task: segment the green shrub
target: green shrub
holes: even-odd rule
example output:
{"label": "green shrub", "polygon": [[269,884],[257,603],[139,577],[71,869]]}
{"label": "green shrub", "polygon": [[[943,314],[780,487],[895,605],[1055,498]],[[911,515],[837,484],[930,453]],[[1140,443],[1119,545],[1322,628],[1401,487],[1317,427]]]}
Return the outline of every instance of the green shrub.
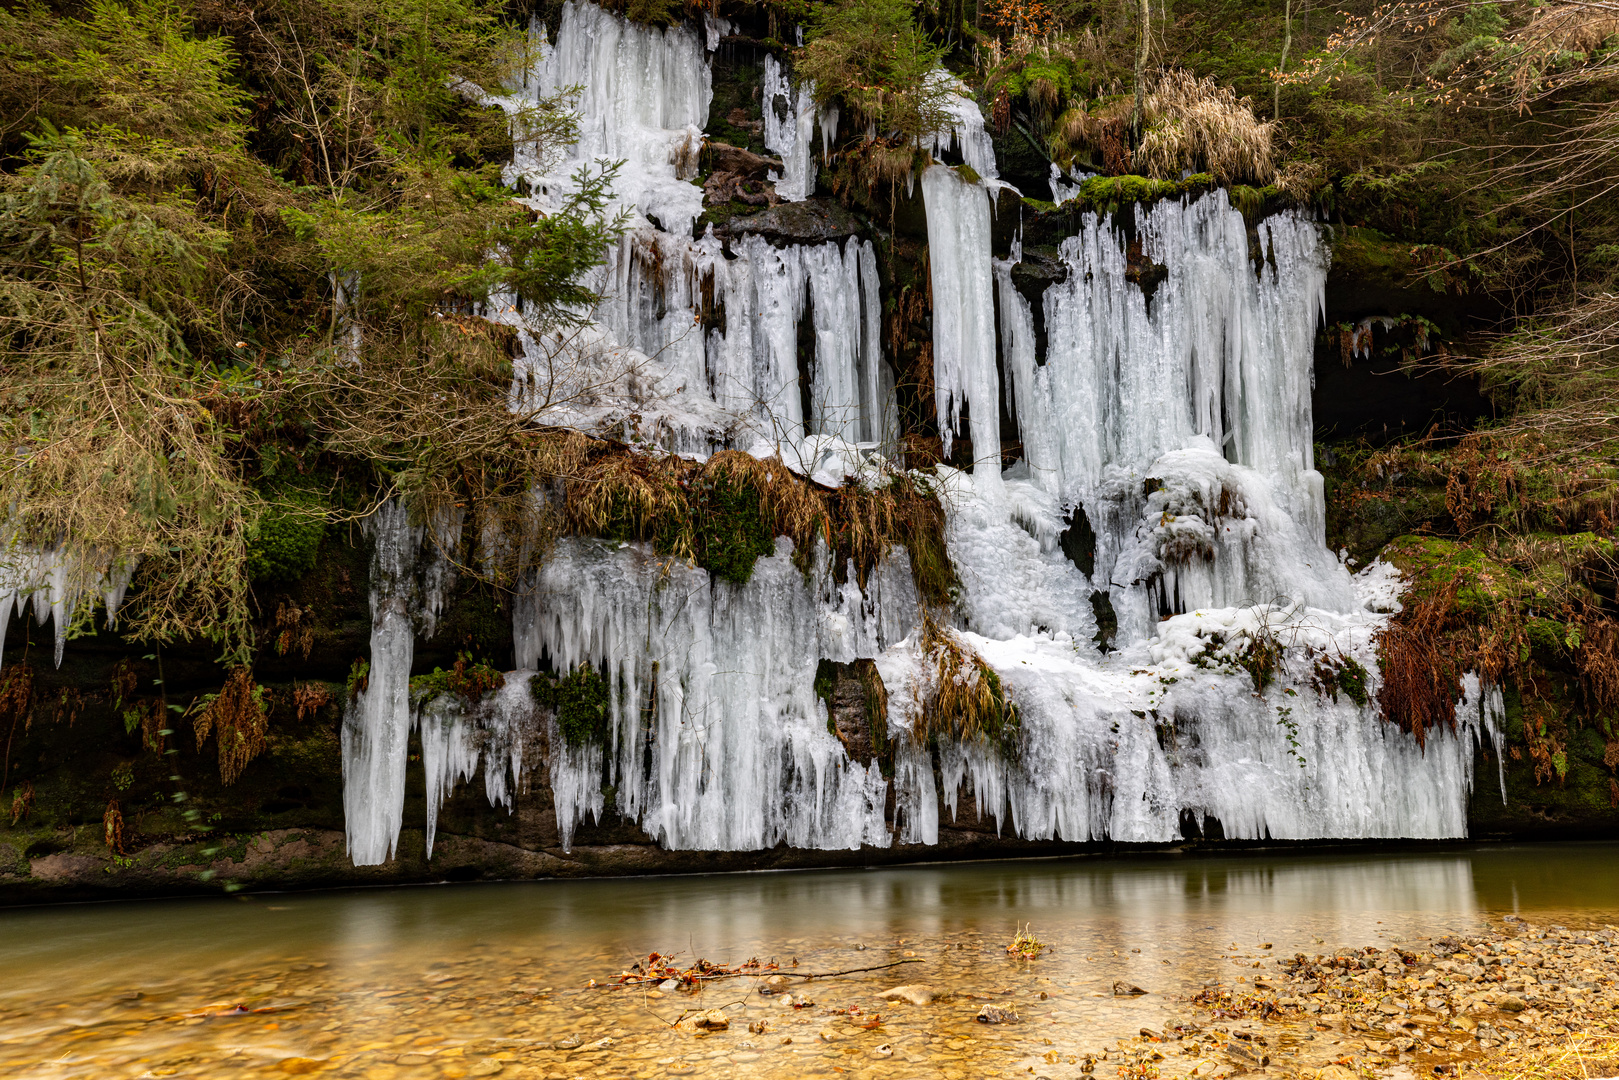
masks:
{"label": "green shrub", "polygon": [[567,746],[576,748],[588,744],[604,745],[608,739],[611,717],[611,692],[607,680],[587,662],[560,678],[544,672],[532,676],[530,689],[536,703],[542,708],[554,710],[560,731]]}

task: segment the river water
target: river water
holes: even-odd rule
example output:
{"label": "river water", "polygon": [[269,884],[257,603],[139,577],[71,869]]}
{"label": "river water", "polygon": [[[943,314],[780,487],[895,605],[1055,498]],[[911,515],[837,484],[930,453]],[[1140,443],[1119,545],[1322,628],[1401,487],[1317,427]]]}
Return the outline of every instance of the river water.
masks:
{"label": "river water", "polygon": [[[1205,984],[1245,982],[1272,967],[1271,958],[1472,931],[1509,914],[1576,927],[1619,919],[1619,844],[1444,848],[1418,853],[1301,853],[1087,858],[839,871],[439,886],[10,909],[0,916],[0,1075],[33,1077],[257,1076],[305,1073],[364,1078],[752,1076],[1079,1076],[1075,1063],[1113,1040],[1172,1023]],[[757,992],[754,977],[711,982],[700,992],[623,989],[615,977],[654,950],[685,966],[699,958],[726,965],[757,959],[793,976],[910,961],[895,968],[794,983],[799,1009]],[[702,1034],[669,1027],[683,1012],[722,1008],[730,1028]],[[920,982],[949,997],[928,1006],[879,1000],[882,989]],[[1033,963],[1008,958],[1004,946],[1025,926],[1048,947]],[[974,1021],[984,1004],[1015,1011],[1021,1023],[989,1026]],[[1148,992],[1115,997],[1116,981]]]}

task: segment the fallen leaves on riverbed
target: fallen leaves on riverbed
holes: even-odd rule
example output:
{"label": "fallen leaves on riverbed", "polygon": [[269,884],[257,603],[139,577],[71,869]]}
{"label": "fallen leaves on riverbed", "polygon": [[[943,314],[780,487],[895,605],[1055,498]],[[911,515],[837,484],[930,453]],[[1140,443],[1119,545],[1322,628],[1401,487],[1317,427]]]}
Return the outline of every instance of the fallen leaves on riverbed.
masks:
{"label": "fallen leaves on riverbed", "polygon": [[639,961],[618,976],[616,981],[622,985],[660,984],[674,979],[679,988],[695,988],[707,981],[759,974],[777,969],[779,965],[774,962],[764,962],[754,957],[739,965],[720,965],[701,958],[686,968],[677,967],[670,955],[653,952],[643,961]]}

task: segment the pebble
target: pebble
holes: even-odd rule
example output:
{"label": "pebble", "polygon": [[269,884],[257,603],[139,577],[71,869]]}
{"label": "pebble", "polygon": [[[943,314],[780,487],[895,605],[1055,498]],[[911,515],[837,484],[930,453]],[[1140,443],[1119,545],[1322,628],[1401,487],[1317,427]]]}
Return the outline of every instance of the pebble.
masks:
{"label": "pebble", "polygon": [[937,996],[932,988],[923,984],[909,984],[891,988],[877,995],[879,999],[904,1001],[917,1006],[927,1005],[933,1002]]}

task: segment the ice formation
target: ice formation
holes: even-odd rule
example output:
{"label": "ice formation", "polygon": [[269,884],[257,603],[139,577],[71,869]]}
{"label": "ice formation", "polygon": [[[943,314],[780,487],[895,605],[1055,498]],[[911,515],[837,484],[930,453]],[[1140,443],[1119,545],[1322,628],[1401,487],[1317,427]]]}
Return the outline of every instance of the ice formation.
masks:
{"label": "ice formation", "polygon": [[871,574],[863,591],[852,579],[840,586],[822,565],[811,588],[790,558],[791,544],[782,539],[774,556],[760,559],[745,586],[712,580],[701,568],[670,564],[642,548],[588,540],[563,541],[513,609],[518,664],[527,668],[545,662],[562,671],[587,662],[617,687],[605,776],[600,758],[551,764],[561,830],[602,806],[576,794],[609,783],[616,789],[616,809],[668,848],[757,849],[783,842],[799,848],[852,848],[890,843],[884,813],[887,785],[877,765],[850,761],[828,727],[826,710],[812,688],[818,661],[871,657],[900,641],[917,619],[917,600],[904,553],[898,550]]}
{"label": "ice formation", "polygon": [[[582,824],[614,811],[669,849],[851,848],[934,843],[965,800],[1003,834],[1035,839],[1169,841],[1200,830],[1232,837],[1464,836],[1477,745],[1495,737],[1502,695],[1468,678],[1455,732],[1431,733],[1425,747],[1377,715],[1375,635],[1399,604],[1396,573],[1379,562],[1356,576],[1325,549],[1323,484],[1312,459],[1312,341],[1322,316],[1327,260],[1318,225],[1302,212],[1273,214],[1252,231],[1222,191],[1132,209],[1130,219],[1087,216],[1060,247],[1061,273],[1033,302],[1014,285],[1018,245],[1002,260],[991,255],[994,200],[1003,186],[978,106],[953,79],[947,127],[924,144],[936,161],[921,174],[929,243],[935,401],[944,443],[971,438],[971,466],[938,469],[948,548],[961,585],[948,630],[994,669],[1021,719],[1014,747],[911,738],[937,668],[923,650],[920,605],[900,548],[866,578],[834,573],[823,545],[804,575],[783,538],[741,586],[631,544],[564,538],[521,586],[512,606],[518,669],[498,694],[475,706],[442,697],[413,705],[407,688],[413,633],[430,631],[432,597],[442,593],[425,533],[394,506],[377,516],[372,675],[344,725],[345,798],[355,862],[383,861],[396,846],[410,724],[420,723],[431,842],[441,799],[481,768],[491,802],[505,804],[543,766],[564,847]],[[880,347],[882,302],[875,248],[865,239],[777,246],[756,235],[691,237],[702,194],[689,181],[711,96],[707,58],[724,28],[649,30],[572,0],[524,91],[531,99],[581,83],[581,141],[556,163],[520,152],[512,174],[527,177],[537,205],[565,190],[570,170],[587,161],[625,160],[618,191],[636,222],[600,270],[604,297],[587,329],[558,337],[522,327],[512,406],[545,419],[696,457],[726,445],[772,455],[827,487],[873,476],[867,459],[896,438],[893,378]],[[893,775],[849,756],[813,687],[818,662],[872,658],[887,692]],[[815,124],[829,145],[837,123],[771,59],[765,72],[766,140],[784,159],[779,196],[811,196]],[[613,713],[606,745],[569,746],[525,691],[533,671],[589,664],[608,678]],[[491,304],[490,317],[522,324],[516,297]],[[1022,457],[1004,467],[1002,423],[1015,429]],[[1277,659],[1256,688],[1255,649]],[[1083,177],[1052,173],[1059,200]]]}
{"label": "ice formation", "polygon": [[[582,164],[623,161],[615,186],[617,200],[634,211],[631,229],[609,253],[594,284],[603,295],[592,327],[575,333],[537,333],[525,324],[517,297],[493,303],[490,317],[517,325],[524,352],[516,366],[513,407],[542,414],[545,421],[702,456],[718,447],[765,448],[809,472],[827,449],[825,436],[840,440],[845,470],[894,435],[893,377],[881,353],[877,264],[869,240],[776,246],[750,234],[725,246],[710,230],[694,241],[691,224],[701,210],[702,190],[691,183],[712,94],[705,47],[718,45],[718,33],[638,27],[585,2],[563,4],[556,46],[548,46],[541,26],[532,34],[539,58],[518,98],[534,102],[576,83],[588,88],[577,107],[582,137],[555,162],[521,151],[509,175],[526,179],[541,210],[570,188],[572,172]],[[813,190],[812,136],[818,121],[824,146],[835,136],[837,112],[814,105],[813,84],[792,87],[773,57],[766,63],[766,143],[782,153],[786,174],[775,183],[780,198],[802,200]],[[816,343],[807,395],[800,387],[798,332],[803,320],[810,319]]]}
{"label": "ice formation", "polygon": [[805,81],[794,88],[774,55],[768,55],[764,65],[762,108],[765,146],[780,154],[784,171],[779,175],[771,174],[777,195],[787,201],[802,201],[814,193],[816,169],[812,149],[814,130],[818,119],[823,130],[823,144],[829,144],[835,137],[837,114],[835,109],[823,112],[814,102],[815,86],[814,81]]}
{"label": "ice formation", "polygon": [[57,545],[46,547],[24,544],[14,539],[0,539],[0,627],[0,651],[3,651],[6,629],[13,612],[22,619],[31,600],[38,625],[53,622],[55,664],[60,666],[70,626],[88,595],[99,597],[106,609],[106,625],[111,627],[135,571],[134,559],[98,557]]}
{"label": "ice formation", "polygon": [[554,47],[547,40],[546,28],[536,21],[530,31],[530,45],[538,57],[515,96],[514,105],[535,104],[577,87],[581,93],[575,109],[579,122],[579,138],[563,155],[548,158],[547,148],[520,141],[508,176],[524,178],[542,199],[571,190],[573,174],[581,167],[621,163],[614,190],[619,203],[672,231],[689,233],[702,208],[702,190],[688,182],[695,174],[713,89],[704,52],[708,39],[685,25],[662,29],[629,22],[591,3],[569,0],[563,6]]}
{"label": "ice formation", "polygon": [[462,521],[458,515],[441,516],[427,525],[413,524],[406,506],[390,499],[366,521],[373,548],[370,573],[371,638],[369,668],[364,686],[347,709],[341,732],[345,819],[349,855],[356,865],[377,865],[393,857],[401,825],[408,747],[413,718],[409,684],[416,634],[431,637],[452,579],[445,555],[459,544]]}
{"label": "ice formation", "polygon": [[491,805],[513,809],[515,795],[525,788],[526,776],[524,753],[534,740],[536,713],[530,682],[535,672],[518,670],[507,674],[501,687],[472,704],[456,693],[442,693],[414,703],[420,729],[426,808],[425,845],[427,857],[432,857],[439,809],[458,783],[469,780],[478,773],[480,762],[486,795]]}

